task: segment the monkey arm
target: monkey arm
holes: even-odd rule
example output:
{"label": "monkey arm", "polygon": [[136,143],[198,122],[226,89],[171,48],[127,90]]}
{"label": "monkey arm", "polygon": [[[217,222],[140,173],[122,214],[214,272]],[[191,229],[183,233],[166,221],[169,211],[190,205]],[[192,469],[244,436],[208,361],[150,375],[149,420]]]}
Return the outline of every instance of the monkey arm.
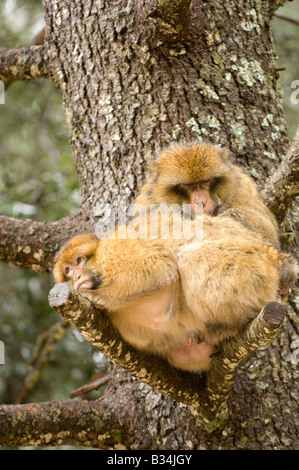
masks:
{"label": "monkey arm", "polygon": [[219,218],[224,217],[230,217],[240,223],[251,231],[261,234],[266,241],[269,240],[272,244],[278,248],[280,244],[278,234],[278,230],[277,225],[274,218],[272,214],[265,209],[261,212],[253,208],[241,207],[236,208],[231,208],[224,211],[218,215]]}
{"label": "monkey arm", "polygon": [[[166,288],[177,281],[179,276],[176,261],[169,251],[163,247],[159,241],[151,240],[104,240],[99,246],[93,268],[94,272],[101,274],[102,282],[101,286],[97,289],[87,293],[83,292],[93,303],[96,298],[96,303],[106,308],[112,308],[124,307],[137,299],[144,298]],[[101,262],[104,267],[99,266]]]}

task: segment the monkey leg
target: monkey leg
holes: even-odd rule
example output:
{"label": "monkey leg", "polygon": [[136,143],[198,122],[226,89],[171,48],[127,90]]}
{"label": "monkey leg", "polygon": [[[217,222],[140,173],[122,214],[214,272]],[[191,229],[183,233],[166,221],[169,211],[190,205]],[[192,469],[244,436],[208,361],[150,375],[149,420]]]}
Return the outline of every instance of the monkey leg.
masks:
{"label": "monkey leg", "polygon": [[188,244],[179,249],[177,259],[183,290],[188,306],[193,314],[188,324],[193,331],[199,331],[203,340],[211,344],[218,344],[226,338],[237,335],[249,320],[254,318],[269,299],[274,301],[278,299],[279,283],[279,261],[280,253],[267,243],[248,239],[244,237],[235,237],[225,236],[219,240],[205,241],[201,247],[196,244]]}

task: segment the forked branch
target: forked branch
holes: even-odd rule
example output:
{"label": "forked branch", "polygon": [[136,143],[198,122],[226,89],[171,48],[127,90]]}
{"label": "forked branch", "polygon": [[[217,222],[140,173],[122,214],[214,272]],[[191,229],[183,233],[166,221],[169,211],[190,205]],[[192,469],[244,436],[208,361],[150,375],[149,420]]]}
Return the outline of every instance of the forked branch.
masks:
{"label": "forked branch", "polygon": [[[68,283],[55,285],[49,295],[50,305],[81,332],[88,341],[142,381],[171,397],[190,406],[196,416],[200,416],[211,429],[220,425],[219,415],[225,410],[226,401],[234,381],[235,374],[240,364],[249,357],[254,350],[274,339],[278,332],[284,318],[284,307],[274,302],[268,303],[258,316],[245,330],[239,338],[225,342],[220,352],[212,361],[212,367],[206,379],[202,376],[196,379],[191,375],[172,369],[167,363],[153,356],[147,356],[134,350],[122,341],[116,330],[112,327],[107,317],[76,292],[71,290]],[[119,443],[119,416],[122,416],[122,428],[121,441],[124,446],[130,448],[131,433],[135,431],[131,424],[131,417],[125,411],[128,404],[126,400],[112,397],[108,394],[96,401],[74,401],[0,406],[0,446],[49,446],[65,444],[80,445],[105,449]]]}
{"label": "forked branch", "polygon": [[216,421],[222,412],[226,410],[226,402],[234,381],[235,374],[241,363],[248,359],[254,350],[272,341],[276,336],[284,318],[284,309],[281,304],[274,302],[269,302],[254,321],[248,325],[241,336],[225,342],[220,351],[213,359],[211,369],[206,377],[202,375],[195,376],[172,368],[163,360],[157,357],[145,354],[134,349],[124,342],[103,311],[96,310],[91,303],[77,292],[72,289],[68,283],[56,284],[49,294],[49,302],[51,307],[78,329],[85,339],[102,352],[141,381],[176,400],[188,405],[205,421],[210,423]]}

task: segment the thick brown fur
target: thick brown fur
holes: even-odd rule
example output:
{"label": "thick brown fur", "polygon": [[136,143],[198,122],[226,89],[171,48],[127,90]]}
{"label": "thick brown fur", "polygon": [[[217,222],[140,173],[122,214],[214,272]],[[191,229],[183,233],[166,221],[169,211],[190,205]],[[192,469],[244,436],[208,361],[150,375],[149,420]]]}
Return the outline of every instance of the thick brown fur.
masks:
{"label": "thick brown fur", "polygon": [[[261,235],[251,232],[229,217],[218,218],[203,215],[204,240],[202,246],[183,239],[133,240],[128,229],[127,239],[122,240],[107,238],[98,241],[94,235],[82,235],[71,240],[61,251],[56,258],[53,274],[56,282],[67,281],[74,285],[73,279],[65,274],[65,266],[78,256],[87,257],[82,273],[97,279],[95,288],[79,288],[80,293],[89,299],[97,308],[106,309],[109,316],[125,340],[137,348],[163,357],[176,367],[189,370],[208,369],[211,361],[209,356],[222,340],[238,334],[250,319],[254,318],[268,301],[279,299],[280,270],[284,262],[284,255],[264,240]],[[196,345],[186,352],[185,339]]]}
{"label": "thick brown fur", "polygon": [[212,182],[210,191],[210,195],[213,201],[213,210],[206,212],[212,215],[227,215],[238,221],[250,230],[262,234],[263,238],[279,248],[279,236],[277,223],[273,215],[264,203],[252,178],[237,166],[228,161],[229,152],[225,149],[219,149],[207,143],[192,142],[174,144],[162,151],[156,160],[152,161],[149,166],[150,174],[140,192],[135,203],[145,205],[148,209],[151,204],[177,204],[181,205],[190,203],[189,196],[184,189],[184,185],[196,184],[208,180]]}

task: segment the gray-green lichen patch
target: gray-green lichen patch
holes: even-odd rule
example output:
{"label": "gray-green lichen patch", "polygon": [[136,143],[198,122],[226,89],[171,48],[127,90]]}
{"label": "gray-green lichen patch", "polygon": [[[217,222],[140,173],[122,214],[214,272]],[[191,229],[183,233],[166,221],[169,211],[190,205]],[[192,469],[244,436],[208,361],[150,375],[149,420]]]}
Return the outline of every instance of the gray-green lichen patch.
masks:
{"label": "gray-green lichen patch", "polygon": [[191,128],[192,131],[195,132],[198,138],[201,139],[202,135],[201,129],[200,128],[196,120],[192,117],[186,122],[186,126],[190,128]]}
{"label": "gray-green lichen patch", "polygon": [[[240,60],[241,65],[232,64],[231,69],[236,71],[239,78],[245,84],[250,87],[254,85],[258,80],[261,84],[265,84],[265,76],[262,68],[259,62],[254,60],[248,60],[242,57]],[[232,56],[231,59],[232,61]]]}

